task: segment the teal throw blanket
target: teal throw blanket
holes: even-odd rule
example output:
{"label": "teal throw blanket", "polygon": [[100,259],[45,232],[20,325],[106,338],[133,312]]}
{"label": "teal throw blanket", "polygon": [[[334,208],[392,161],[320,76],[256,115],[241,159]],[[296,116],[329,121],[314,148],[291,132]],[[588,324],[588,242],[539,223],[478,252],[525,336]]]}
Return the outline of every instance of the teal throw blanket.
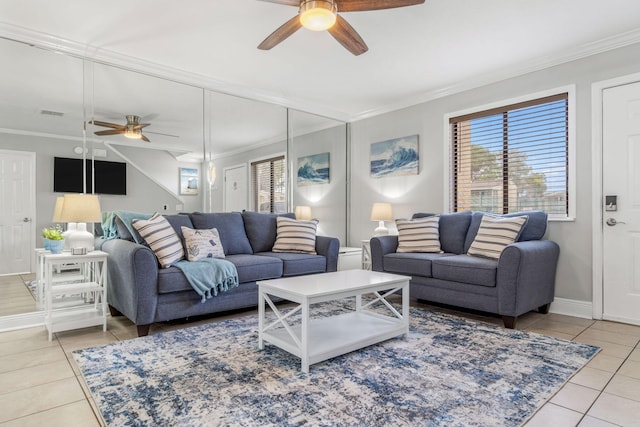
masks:
{"label": "teal throw blanket", "polygon": [[213,296],[217,296],[218,292],[223,292],[238,286],[238,276],[236,268],[234,264],[226,260],[213,258],[207,258],[199,261],[179,261],[173,265],[182,270],[192,287],[202,298],[202,303]]}

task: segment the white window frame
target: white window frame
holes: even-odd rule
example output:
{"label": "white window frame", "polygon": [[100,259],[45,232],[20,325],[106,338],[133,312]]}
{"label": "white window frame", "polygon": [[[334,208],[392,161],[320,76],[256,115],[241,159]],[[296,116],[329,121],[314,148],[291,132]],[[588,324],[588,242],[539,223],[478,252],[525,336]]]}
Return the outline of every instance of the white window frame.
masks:
{"label": "white window frame", "polygon": [[452,195],[451,157],[452,153],[452,140],[451,127],[449,122],[451,118],[479,112],[517,103],[530,101],[567,92],[568,124],[568,164],[567,185],[569,197],[567,216],[549,215],[548,221],[575,221],[576,213],[576,106],[575,98],[576,85],[568,85],[560,87],[487,104],[444,114],[444,148],[443,152],[444,160],[444,189],[443,212],[448,212],[450,208],[450,202]]}

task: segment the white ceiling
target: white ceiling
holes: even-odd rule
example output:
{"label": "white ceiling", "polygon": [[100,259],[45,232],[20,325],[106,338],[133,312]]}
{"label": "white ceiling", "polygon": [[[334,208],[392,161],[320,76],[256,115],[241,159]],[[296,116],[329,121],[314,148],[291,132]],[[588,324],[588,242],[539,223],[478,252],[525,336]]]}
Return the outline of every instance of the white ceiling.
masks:
{"label": "white ceiling", "polygon": [[[67,0],[60,2],[45,0],[3,0],[0,4],[0,35],[12,38],[32,38],[42,44],[61,47],[73,53],[157,74],[173,74],[176,79],[233,94],[292,107],[347,121],[403,107],[444,95],[609,49],[640,41],[640,0],[428,0],[422,5],[379,11],[346,13],[342,14],[369,45],[369,51],[358,57],[351,55],[326,32],[317,33],[302,29],[270,51],[257,50],[256,46],[275,29],[298,12],[296,8],[257,0],[191,0],[187,2],[164,0],[112,0],[108,2],[93,0]],[[131,114],[118,107],[104,114]],[[156,130],[162,133],[161,116],[156,118]]]}

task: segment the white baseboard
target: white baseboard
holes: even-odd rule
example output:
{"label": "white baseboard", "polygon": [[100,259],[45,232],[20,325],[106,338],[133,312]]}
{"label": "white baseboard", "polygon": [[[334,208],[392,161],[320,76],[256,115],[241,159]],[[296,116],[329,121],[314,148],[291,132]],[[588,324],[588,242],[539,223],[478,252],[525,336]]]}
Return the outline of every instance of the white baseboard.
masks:
{"label": "white baseboard", "polygon": [[39,326],[44,326],[44,311],[38,311],[29,313],[0,317],[0,332],[8,331]]}
{"label": "white baseboard", "polygon": [[574,300],[555,297],[553,302],[551,304],[549,312],[553,313],[589,319],[593,319],[592,302],[588,301]]}

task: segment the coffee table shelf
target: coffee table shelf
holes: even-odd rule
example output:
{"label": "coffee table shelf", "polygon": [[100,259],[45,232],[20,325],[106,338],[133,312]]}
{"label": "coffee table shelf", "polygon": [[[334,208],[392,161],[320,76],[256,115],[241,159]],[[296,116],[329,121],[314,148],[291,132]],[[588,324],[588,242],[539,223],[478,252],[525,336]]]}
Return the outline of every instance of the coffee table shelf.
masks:
{"label": "coffee table shelf", "polygon": [[[405,333],[405,326],[400,322],[361,312],[354,312],[321,319],[315,319],[310,322],[308,331],[309,335],[308,357],[310,365],[378,343]],[[293,339],[285,328],[280,328],[263,334],[265,340],[302,359],[303,354]],[[302,330],[301,325],[297,325],[292,328],[298,339],[302,341]]]}
{"label": "coffee table shelf", "polygon": [[[263,350],[265,341],[301,358],[301,370],[308,373],[310,365],[344,354],[408,333],[409,327],[409,277],[385,273],[360,270],[348,270],[307,276],[294,277],[257,282],[259,287],[259,348]],[[310,308],[314,304],[356,296],[355,311],[311,319]],[[271,301],[271,296],[285,299],[299,304],[284,313]],[[401,309],[397,309],[385,299],[396,292],[402,293]],[[267,324],[265,305],[271,308],[277,319]],[[370,311],[373,306],[386,307],[386,313]],[[295,323],[290,320],[297,313],[301,314],[300,322]],[[372,301],[363,301],[362,295],[373,295]]]}

